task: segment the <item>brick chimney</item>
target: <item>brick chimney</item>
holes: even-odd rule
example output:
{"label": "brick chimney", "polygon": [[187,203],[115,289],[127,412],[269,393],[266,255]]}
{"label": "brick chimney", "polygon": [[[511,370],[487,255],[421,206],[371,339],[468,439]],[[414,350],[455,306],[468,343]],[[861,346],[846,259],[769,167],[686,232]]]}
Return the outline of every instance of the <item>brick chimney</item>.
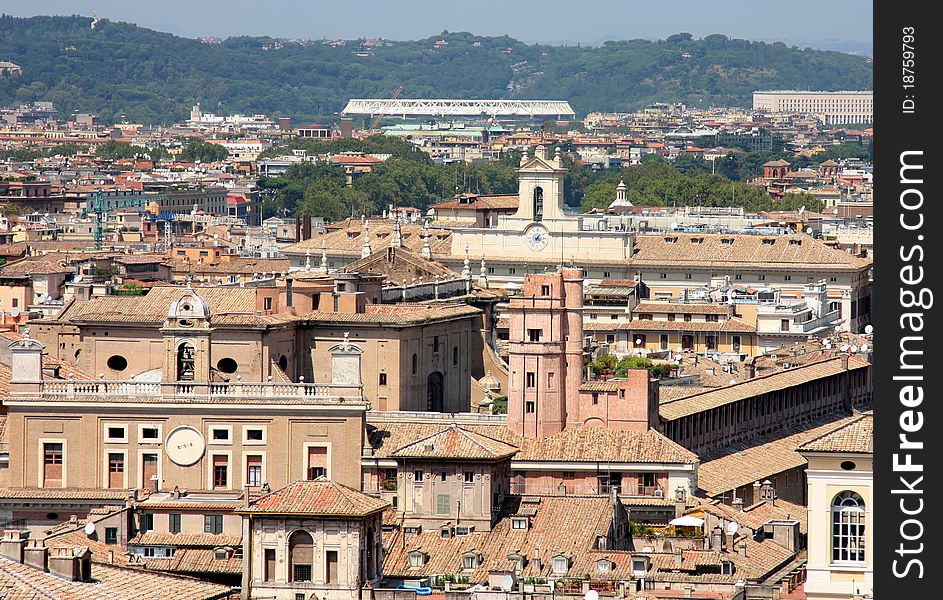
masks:
{"label": "brick chimney", "polygon": [[747,545],[744,541],[738,545],[737,546],[737,553],[742,557],[746,557],[747,555]]}
{"label": "brick chimney", "polygon": [[49,549],[48,564],[49,572],[72,581],[91,581],[91,552],[87,546],[76,546],[74,547],[58,547]]}
{"label": "brick chimney", "polygon": [[681,565],[683,562],[683,552],[681,548],[680,547],[674,550],[674,563],[677,565]]}
{"label": "brick chimney", "polygon": [[0,540],[0,553],[5,557],[18,563],[23,563],[24,557],[24,549],[30,534],[29,530],[4,530],[2,540]]}
{"label": "brick chimney", "polygon": [[722,551],[724,543],[724,530],[720,525],[716,525],[711,531],[710,542],[710,550],[717,552]]}
{"label": "brick chimney", "polygon": [[48,571],[48,550],[44,545],[42,541],[37,539],[30,539],[27,543],[24,549],[23,559],[23,563],[30,566],[45,572]]}
{"label": "brick chimney", "polygon": [[732,501],[732,507],[742,513],[744,509],[744,503],[742,498],[736,497]]}

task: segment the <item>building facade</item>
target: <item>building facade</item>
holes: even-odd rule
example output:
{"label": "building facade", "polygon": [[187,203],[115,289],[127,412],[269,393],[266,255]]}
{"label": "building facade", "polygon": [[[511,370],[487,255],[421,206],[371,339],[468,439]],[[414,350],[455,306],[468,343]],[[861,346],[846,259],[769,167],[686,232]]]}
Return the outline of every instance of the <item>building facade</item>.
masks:
{"label": "building facade", "polygon": [[811,114],[818,116],[825,125],[858,124],[869,124],[873,122],[873,91],[815,91],[781,90],[779,91],[754,91],[753,96],[753,109],[769,112]]}

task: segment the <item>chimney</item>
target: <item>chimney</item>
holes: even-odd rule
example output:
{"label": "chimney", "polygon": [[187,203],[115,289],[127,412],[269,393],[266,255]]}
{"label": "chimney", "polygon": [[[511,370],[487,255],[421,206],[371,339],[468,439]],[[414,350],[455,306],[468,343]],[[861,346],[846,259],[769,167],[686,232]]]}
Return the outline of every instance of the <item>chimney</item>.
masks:
{"label": "chimney", "polygon": [[170,497],[173,499],[178,499],[181,497],[181,493],[179,487],[175,485],[172,491],[171,492]]}
{"label": "chimney", "polygon": [[776,494],[775,489],[770,480],[765,480],[760,487],[760,500],[771,505],[775,505]]}
{"label": "chimney", "polygon": [[29,530],[4,530],[2,540],[0,540],[0,553],[5,557],[18,563],[23,563],[24,557],[24,549],[30,534]]}
{"label": "chimney", "polygon": [[540,572],[542,568],[542,564],[539,546],[534,551],[534,555],[532,561],[533,568],[536,572]]}
{"label": "chimney", "polygon": [[722,551],[724,544],[724,533],[723,529],[719,524],[712,529],[710,539],[710,550],[717,552]]}
{"label": "chimney", "polygon": [[139,498],[138,494],[138,490],[135,488],[128,488],[127,499],[128,502],[137,502]]}
{"label": "chimney", "polygon": [[746,542],[743,542],[738,545],[737,546],[737,553],[742,557],[746,557],[747,555],[747,546]]}
{"label": "chimney", "polygon": [[151,493],[157,493],[159,490],[159,479],[157,475],[152,475],[149,480],[150,481]]}
{"label": "chimney", "polygon": [[48,571],[48,549],[44,546],[42,541],[37,539],[27,540],[23,555],[23,563],[44,572]]}
{"label": "chimney", "polygon": [[742,498],[736,497],[732,501],[732,507],[742,513],[744,509],[744,503]]}
{"label": "chimney", "polygon": [[681,565],[683,562],[683,552],[681,548],[680,547],[674,550],[674,563],[677,565]]}
{"label": "chimney", "polygon": [[76,546],[74,547],[63,547],[51,548],[49,552],[48,563],[49,572],[72,581],[91,581],[91,552],[87,546]]}

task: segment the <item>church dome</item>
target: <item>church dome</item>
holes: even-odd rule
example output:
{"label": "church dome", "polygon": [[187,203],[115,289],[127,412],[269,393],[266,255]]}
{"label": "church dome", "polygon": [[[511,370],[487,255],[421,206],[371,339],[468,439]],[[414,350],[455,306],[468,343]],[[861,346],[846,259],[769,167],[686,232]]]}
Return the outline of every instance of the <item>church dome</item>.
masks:
{"label": "church dome", "polygon": [[187,291],[170,305],[167,315],[167,319],[179,319],[183,318],[194,319],[208,319],[210,316],[210,311],[208,303],[191,288],[188,286]]}

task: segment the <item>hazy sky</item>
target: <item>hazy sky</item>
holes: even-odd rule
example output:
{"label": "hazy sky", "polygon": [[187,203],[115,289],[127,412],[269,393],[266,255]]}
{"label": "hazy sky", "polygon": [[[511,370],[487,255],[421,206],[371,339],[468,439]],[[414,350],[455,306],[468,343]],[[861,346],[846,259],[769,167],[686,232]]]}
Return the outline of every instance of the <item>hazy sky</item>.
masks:
{"label": "hazy sky", "polygon": [[98,15],[184,36],[270,35],[275,37],[328,38],[388,37],[394,39],[415,39],[434,35],[443,31],[468,31],[482,35],[509,35],[526,42],[598,44],[606,40],[639,38],[662,39],[670,34],[685,31],[700,37],[713,33],[755,40],[778,40],[794,45],[871,53],[873,14],[869,0],[791,0],[787,2],[766,2],[762,0],[612,0],[605,2],[506,0],[330,0],[289,0],[262,2],[255,0],[227,0],[219,3],[196,0],[28,0],[0,0],[0,12],[20,16],[43,14],[88,15],[95,9]]}

